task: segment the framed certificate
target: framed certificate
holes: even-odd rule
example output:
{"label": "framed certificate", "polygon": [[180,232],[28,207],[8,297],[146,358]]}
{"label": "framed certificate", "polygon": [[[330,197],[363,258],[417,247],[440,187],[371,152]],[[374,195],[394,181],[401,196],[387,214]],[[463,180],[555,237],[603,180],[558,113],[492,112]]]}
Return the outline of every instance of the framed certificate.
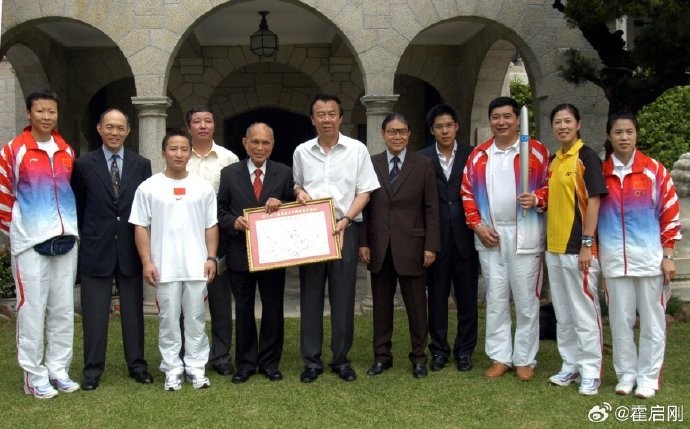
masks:
{"label": "framed certificate", "polygon": [[244,209],[244,216],[250,227],[246,232],[247,252],[250,271],[258,271],[337,259],[341,258],[339,236],[333,234],[336,225],[332,199],[309,200],[305,205],[298,202],[283,204],[275,213],[267,214],[263,207]]}

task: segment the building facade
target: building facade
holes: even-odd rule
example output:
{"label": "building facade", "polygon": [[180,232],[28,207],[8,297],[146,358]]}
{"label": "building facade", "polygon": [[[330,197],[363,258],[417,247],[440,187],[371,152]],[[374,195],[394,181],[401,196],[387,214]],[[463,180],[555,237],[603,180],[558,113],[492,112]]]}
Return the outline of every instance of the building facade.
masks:
{"label": "building facade", "polygon": [[[538,137],[550,144],[552,139],[547,117],[552,106],[565,101],[578,105],[583,113],[583,137],[594,146],[601,145],[608,103],[600,90],[593,85],[573,86],[558,76],[561,49],[575,47],[595,55],[578,30],[570,28],[549,1],[488,0],[484,1],[365,0],[266,0],[238,1],[158,0],[71,1],[3,0],[0,52],[15,74],[0,80],[3,100],[3,142],[16,133],[6,124],[24,125],[24,108],[21,95],[36,87],[49,86],[61,95],[60,130],[79,152],[99,144],[94,126],[101,111],[107,107],[119,107],[131,115],[133,131],[127,144],[161,166],[159,146],[166,129],[184,126],[183,113],[194,104],[210,104],[217,118],[216,141],[236,151],[247,124],[260,119],[276,128],[277,158],[288,161],[295,145],[314,134],[308,115],[309,101],[318,92],[334,93],[342,99],[345,111],[343,131],[366,142],[373,154],[383,148],[379,130],[382,117],[393,109],[409,116],[413,125],[413,147],[420,148],[430,142],[423,115],[432,105],[442,101],[455,107],[460,116],[461,139],[474,144],[487,131],[487,102],[500,94],[510,62],[518,53],[524,63],[535,98]],[[279,37],[279,51],[269,58],[260,58],[249,50],[249,36],[259,28],[259,10],[270,11],[267,19],[270,30]]]}

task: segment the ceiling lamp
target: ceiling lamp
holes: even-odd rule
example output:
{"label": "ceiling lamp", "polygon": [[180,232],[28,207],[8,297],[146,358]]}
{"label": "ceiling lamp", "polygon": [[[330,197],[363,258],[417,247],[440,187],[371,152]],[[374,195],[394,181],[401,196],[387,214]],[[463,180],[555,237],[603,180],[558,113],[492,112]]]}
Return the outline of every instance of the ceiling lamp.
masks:
{"label": "ceiling lamp", "polygon": [[269,30],[266,17],[269,13],[268,11],[259,11],[258,13],[262,16],[258,31],[250,36],[250,50],[256,55],[261,58],[273,56],[278,50],[278,37],[276,34]]}

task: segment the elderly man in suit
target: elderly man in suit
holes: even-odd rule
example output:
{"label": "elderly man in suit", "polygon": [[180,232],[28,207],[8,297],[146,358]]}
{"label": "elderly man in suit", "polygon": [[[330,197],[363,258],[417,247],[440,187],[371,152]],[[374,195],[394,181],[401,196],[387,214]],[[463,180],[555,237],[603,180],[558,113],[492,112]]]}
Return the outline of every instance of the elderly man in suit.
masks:
{"label": "elderly man in suit", "polygon": [[[248,271],[247,247],[245,232],[249,227],[247,220],[243,217],[243,209],[263,206],[268,214],[277,210],[283,201],[292,200],[294,184],[291,170],[288,166],[268,159],[274,146],[273,130],[265,123],[254,123],[248,127],[243,144],[249,158],[224,168],[221,172],[218,200],[218,216],[222,234],[226,235],[229,278],[236,305],[236,371],[231,381],[237,384],[246,382],[257,370],[272,382],[282,380],[282,374],[278,368],[282,354],[284,333],[283,302],[285,279],[285,269],[276,269],[252,273]],[[257,282],[262,304],[261,328],[258,337],[254,311],[256,288]]]}
{"label": "elderly man in suit", "polygon": [[110,109],[101,114],[97,129],[102,141],[102,146],[80,157],[75,163],[72,182],[77,204],[79,230],[81,238],[79,257],[79,270],[81,278],[81,299],[84,339],[84,363],[82,389],[93,390],[97,388],[105,366],[107,339],[113,280],[114,278],[119,292],[124,353],[130,376],[140,383],[149,384],[153,382],[144,353],[143,292],[142,266],[135,246],[133,226],[128,221],[135,192],[138,186],[151,175],[151,164],[149,160],[123,147],[130,130],[128,119],[125,114],[116,109]]}
{"label": "elderly man in suit", "polygon": [[430,367],[431,371],[438,371],[444,368],[452,351],[448,340],[448,299],[452,284],[457,305],[457,327],[452,352],[459,371],[468,371],[473,368],[472,355],[477,342],[478,322],[478,309],[477,305],[479,261],[474,245],[474,233],[466,224],[465,216],[460,196],[460,190],[463,170],[472,148],[465,144],[459,144],[456,140],[458,129],[457,114],[451,106],[441,104],[431,108],[426,117],[427,125],[435,139],[435,144],[424,149],[418,153],[432,159],[436,172],[440,214],[440,223],[442,242],[441,251],[427,278],[429,328],[430,342],[429,349],[432,355]]}
{"label": "elderly man in suit", "polygon": [[393,328],[393,300],[398,281],[407,312],[412,348],[409,357],[413,365],[412,373],[415,378],[426,377],[427,308],[425,288],[425,271],[435,260],[436,253],[440,248],[439,216],[438,197],[433,164],[430,159],[407,151],[410,132],[409,122],[401,114],[391,113],[382,122],[382,133],[388,150],[372,157],[372,163],[382,187],[372,192],[370,202],[364,210],[364,220],[359,231],[359,258],[367,264],[370,271],[373,302],[374,331],[373,335],[374,363],[366,373],[374,377],[392,366],[391,340]]}

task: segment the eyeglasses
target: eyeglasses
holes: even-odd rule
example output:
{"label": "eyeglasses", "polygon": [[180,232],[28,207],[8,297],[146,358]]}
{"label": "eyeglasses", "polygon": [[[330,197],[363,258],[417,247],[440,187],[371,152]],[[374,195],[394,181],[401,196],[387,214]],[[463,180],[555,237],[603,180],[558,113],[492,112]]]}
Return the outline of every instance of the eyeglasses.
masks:
{"label": "eyeglasses", "polygon": [[397,135],[403,136],[404,137],[408,135],[409,133],[409,129],[386,129],[385,132],[387,136],[393,137]]}

